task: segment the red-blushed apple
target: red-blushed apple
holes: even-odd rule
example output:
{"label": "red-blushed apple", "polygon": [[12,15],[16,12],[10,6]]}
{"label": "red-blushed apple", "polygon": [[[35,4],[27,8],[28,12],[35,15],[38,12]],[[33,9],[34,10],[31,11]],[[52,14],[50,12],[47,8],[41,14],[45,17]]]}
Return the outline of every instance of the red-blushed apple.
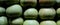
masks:
{"label": "red-blushed apple", "polygon": [[41,19],[54,19],[56,13],[55,9],[51,8],[41,8],[39,11],[39,15]]}

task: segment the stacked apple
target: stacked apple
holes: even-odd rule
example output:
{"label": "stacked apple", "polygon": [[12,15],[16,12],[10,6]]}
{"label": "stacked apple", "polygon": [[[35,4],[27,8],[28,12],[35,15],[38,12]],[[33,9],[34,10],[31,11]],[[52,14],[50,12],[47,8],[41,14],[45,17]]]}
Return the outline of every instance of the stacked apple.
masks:
{"label": "stacked apple", "polygon": [[3,16],[5,15],[5,8],[1,7],[0,8],[0,25],[7,25],[8,23],[7,17]]}
{"label": "stacked apple", "polygon": [[20,5],[16,4],[14,5],[13,5],[7,8],[6,11],[7,16],[13,18],[18,17],[20,18],[15,19],[11,21],[12,25],[16,25],[14,24],[18,25],[22,25],[23,21],[23,18],[20,17],[22,14],[22,7]]}

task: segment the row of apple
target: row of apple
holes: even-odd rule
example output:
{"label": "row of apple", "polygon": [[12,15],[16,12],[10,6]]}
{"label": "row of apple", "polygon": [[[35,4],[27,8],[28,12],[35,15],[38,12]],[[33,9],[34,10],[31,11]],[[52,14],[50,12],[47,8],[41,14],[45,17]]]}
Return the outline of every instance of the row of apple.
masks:
{"label": "row of apple", "polygon": [[[55,16],[57,12],[57,14],[60,18],[60,8],[56,9],[58,10],[56,12],[54,8],[42,8],[38,11],[40,12],[38,13],[37,9],[33,8],[30,8],[28,9],[24,12],[24,16],[25,18],[36,19],[38,16],[39,15],[41,19],[53,19]],[[14,4],[16,5],[13,5],[9,7],[6,9],[6,13],[8,17],[20,17],[22,15],[23,11],[22,7],[18,4]],[[2,7],[0,7],[0,16],[3,16],[5,12],[5,9]]]}
{"label": "row of apple", "polygon": [[[59,7],[60,0],[6,0],[6,3],[7,5],[17,3],[21,2],[20,3],[20,5],[25,7],[26,6],[30,6],[35,7],[37,4],[38,2],[40,5],[41,6],[52,6],[57,2],[59,4],[57,4]],[[2,1],[0,0],[0,4],[4,4],[3,3],[5,4],[4,2],[5,0]]]}
{"label": "row of apple", "polygon": [[[56,25],[60,25],[60,20],[59,20],[56,22],[52,20],[41,21],[40,24],[39,23],[37,20],[25,20],[24,22],[23,18],[19,18],[12,20],[10,25]],[[8,23],[7,18],[5,16],[1,16],[0,19],[0,25],[7,25]]]}
{"label": "row of apple", "polygon": [[59,3],[60,5],[60,0],[20,0],[20,4],[25,7],[26,6],[30,6],[35,7],[37,4],[38,2],[40,6],[54,6],[56,2],[58,6],[60,6]]}
{"label": "row of apple", "polygon": [[[55,16],[57,12],[58,17],[59,15],[60,17],[60,8],[58,8],[55,12],[55,9],[53,8],[41,8],[39,11],[39,13],[37,9],[33,8],[28,8],[25,12],[24,10],[24,14],[23,11],[23,9],[20,5],[17,4],[13,5],[9,7],[6,9],[6,13],[8,17],[20,17],[22,14],[22,12],[25,18],[34,19],[36,19],[38,16],[39,15],[41,19],[53,19]],[[5,10],[5,9],[0,7],[1,11],[0,9],[0,12],[3,12],[4,14]]]}

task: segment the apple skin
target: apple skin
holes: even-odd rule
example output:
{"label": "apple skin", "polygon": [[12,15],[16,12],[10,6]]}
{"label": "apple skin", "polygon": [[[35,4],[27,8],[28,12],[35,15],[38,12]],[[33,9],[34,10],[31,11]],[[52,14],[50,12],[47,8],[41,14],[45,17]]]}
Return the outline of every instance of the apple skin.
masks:
{"label": "apple skin", "polygon": [[5,14],[5,8],[1,7],[0,8],[0,16],[6,15]]}
{"label": "apple skin", "polygon": [[51,8],[41,8],[39,11],[39,15],[41,19],[54,19],[56,13],[55,9]]}
{"label": "apple skin", "polygon": [[3,16],[1,16],[0,19],[0,25],[7,25],[8,24],[7,17]]}
{"label": "apple skin", "polygon": [[16,18],[18,19],[14,19],[12,22],[12,25],[23,25],[24,20],[22,19],[24,18]]}
{"label": "apple skin", "polygon": [[43,21],[39,24],[42,25],[55,25],[57,24],[53,21],[47,20],[48,21]]}
{"label": "apple skin", "polygon": [[14,5],[13,5],[7,8],[6,11],[7,16],[14,17],[18,17],[22,15],[22,7],[20,5],[16,4]]}
{"label": "apple skin", "polygon": [[20,0],[20,4],[22,7],[26,7],[30,6],[31,7],[35,7],[37,4],[37,0]]}
{"label": "apple skin", "polygon": [[31,8],[27,9],[24,13],[24,17],[28,19],[36,19],[38,16],[38,11],[34,8]]}
{"label": "apple skin", "polygon": [[39,23],[35,20],[25,20],[23,24],[24,25],[39,25]]}

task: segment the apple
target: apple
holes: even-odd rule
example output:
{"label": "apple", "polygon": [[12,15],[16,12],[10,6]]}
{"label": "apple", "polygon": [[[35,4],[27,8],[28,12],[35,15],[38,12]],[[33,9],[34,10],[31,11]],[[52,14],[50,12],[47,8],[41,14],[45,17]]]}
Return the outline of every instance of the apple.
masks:
{"label": "apple", "polygon": [[22,7],[28,7],[26,6],[35,7],[37,4],[37,0],[20,0],[20,3]]}
{"label": "apple", "polygon": [[60,3],[60,0],[56,0],[57,3]]}
{"label": "apple", "polygon": [[6,3],[8,5],[16,4],[19,3],[19,0],[7,0]]}
{"label": "apple", "polygon": [[3,16],[1,16],[0,19],[0,25],[7,25],[8,24],[7,17]]}
{"label": "apple", "polygon": [[59,6],[60,8],[60,0],[56,0],[57,6]]}
{"label": "apple", "polygon": [[22,24],[25,25],[39,25],[39,23],[35,20],[24,20],[26,21]]}
{"label": "apple", "polygon": [[7,8],[6,11],[7,16],[12,17],[18,17],[22,15],[22,7],[20,5],[16,4],[14,5],[13,5]]}
{"label": "apple", "polygon": [[31,8],[27,9],[24,13],[24,17],[30,19],[36,19],[38,16],[38,11],[34,8]]}
{"label": "apple", "polygon": [[57,16],[60,17],[60,8],[59,8],[55,11],[57,12]]}
{"label": "apple", "polygon": [[57,23],[57,25],[60,25],[60,20],[58,20]]}
{"label": "apple", "polygon": [[42,25],[55,25],[57,24],[53,21],[43,21],[39,24]]}
{"label": "apple", "polygon": [[41,19],[54,19],[56,13],[55,9],[51,8],[41,8],[39,11],[39,15]]}
{"label": "apple", "polygon": [[1,7],[0,8],[0,16],[4,15],[5,13],[5,8]]}
{"label": "apple", "polygon": [[16,18],[18,19],[14,19],[12,22],[13,25],[23,25],[23,20],[24,22],[23,18]]}
{"label": "apple", "polygon": [[48,6],[46,7],[50,6],[53,6],[55,4],[56,0],[39,0],[40,7],[41,6],[45,6],[43,7]]}

